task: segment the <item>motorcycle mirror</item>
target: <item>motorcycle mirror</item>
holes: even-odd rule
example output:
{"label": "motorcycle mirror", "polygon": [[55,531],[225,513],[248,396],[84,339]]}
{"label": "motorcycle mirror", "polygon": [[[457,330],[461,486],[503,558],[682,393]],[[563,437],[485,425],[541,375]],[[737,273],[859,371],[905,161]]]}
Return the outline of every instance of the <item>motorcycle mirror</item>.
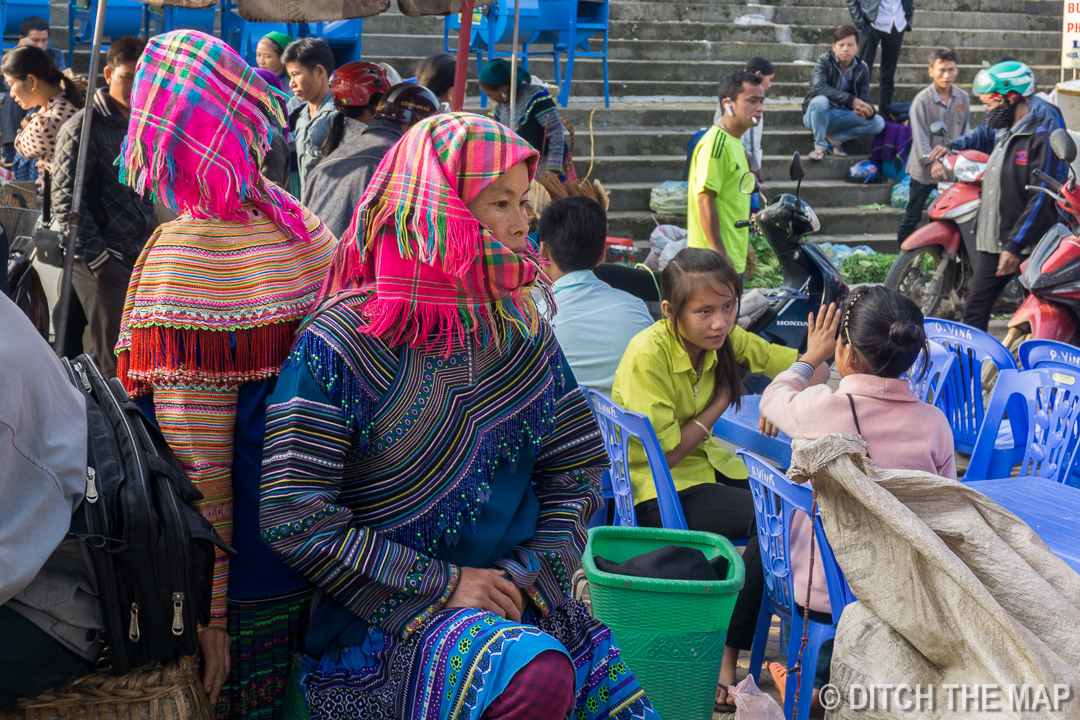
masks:
{"label": "motorcycle mirror", "polygon": [[1070,134],[1065,129],[1059,128],[1053,132],[1050,138],[1050,142],[1052,149],[1057,157],[1069,164],[1073,163],[1077,156],[1077,147]]}
{"label": "motorcycle mirror", "polygon": [[756,177],[753,173],[747,172],[742,177],[739,183],[739,191],[745,195],[751,195],[756,192],[758,186]]}
{"label": "motorcycle mirror", "polygon": [[805,176],[805,170],[801,160],[801,155],[796,151],[793,156],[789,172],[790,179],[794,181],[797,180],[802,180]]}
{"label": "motorcycle mirror", "polygon": [[945,123],[939,121],[931,124],[930,127],[930,133],[935,136],[942,137],[946,136],[947,132],[947,127]]}

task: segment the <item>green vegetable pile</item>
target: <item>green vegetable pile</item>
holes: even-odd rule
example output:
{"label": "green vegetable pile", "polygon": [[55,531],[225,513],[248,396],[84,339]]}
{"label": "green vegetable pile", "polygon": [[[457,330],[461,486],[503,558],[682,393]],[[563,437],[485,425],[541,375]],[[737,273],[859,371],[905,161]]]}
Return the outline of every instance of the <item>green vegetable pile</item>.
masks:
{"label": "green vegetable pile", "polygon": [[[878,254],[874,255],[854,255],[844,260],[839,270],[845,281],[850,285],[869,283],[882,283],[897,256],[893,254]],[[782,272],[778,261],[771,247],[763,236],[751,233],[751,243],[757,258],[757,270],[754,276],[746,279],[745,290],[756,288],[770,289],[780,287],[783,283]]]}
{"label": "green vegetable pile", "polygon": [[891,266],[898,255],[893,254],[877,254],[875,255],[854,255],[845,259],[840,269],[841,274],[849,285],[868,283],[883,283]]}

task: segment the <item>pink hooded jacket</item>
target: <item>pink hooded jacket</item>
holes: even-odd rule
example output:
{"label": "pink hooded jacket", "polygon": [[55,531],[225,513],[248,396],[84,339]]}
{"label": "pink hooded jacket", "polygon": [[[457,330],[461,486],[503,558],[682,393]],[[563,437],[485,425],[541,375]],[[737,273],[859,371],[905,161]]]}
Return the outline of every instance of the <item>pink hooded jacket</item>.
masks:
{"label": "pink hooded jacket", "polygon": [[[760,402],[760,412],[783,432],[795,439],[816,439],[830,433],[858,434],[847,395],[852,395],[862,436],[869,446],[870,459],[880,468],[924,471],[955,479],[954,440],[948,421],[940,409],[922,402],[912,393],[906,380],[883,378],[866,374],[849,375],[841,380],[836,391],[824,385],[808,386],[806,380],[796,372],[786,371],[777,376],[764,392]],[[802,597],[808,579],[811,524],[807,515],[797,512],[792,521],[791,546],[794,587],[798,597]],[[812,610],[829,613],[830,608],[823,567],[819,555],[815,559],[810,606]]]}

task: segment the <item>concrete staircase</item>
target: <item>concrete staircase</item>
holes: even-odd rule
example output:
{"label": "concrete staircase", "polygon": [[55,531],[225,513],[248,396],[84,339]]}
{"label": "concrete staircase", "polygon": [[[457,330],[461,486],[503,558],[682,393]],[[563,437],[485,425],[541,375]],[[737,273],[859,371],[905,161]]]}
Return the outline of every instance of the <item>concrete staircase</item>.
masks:
{"label": "concrete staircase", "polygon": [[[800,107],[816,57],[828,48],[833,28],[850,20],[846,7],[837,0],[765,0],[761,4],[724,1],[705,3],[658,0],[647,2],[612,0],[610,52],[611,109],[602,108],[602,75],[599,60],[577,60],[570,107],[562,111],[576,130],[575,162],[580,176],[591,170],[611,192],[610,231],[644,244],[656,222],[686,223],[683,217],[653,217],[648,208],[650,189],[664,180],[681,179],[689,137],[712,122],[718,79],[756,54],[769,58],[778,69],[766,108],[763,168],[767,191],[773,194],[795,190],[787,175],[792,152],[812,150],[811,134],[802,125]],[[897,75],[896,101],[908,101],[927,84],[926,59],[937,46],[957,48],[961,66],[959,84],[967,89],[983,62],[1011,54],[1033,65],[1041,89],[1049,89],[1059,78],[1061,7],[1057,0],[918,0],[912,31],[907,36]],[[844,173],[854,160],[829,158],[820,163],[805,162],[808,172],[801,195],[817,210],[823,226],[817,240],[869,245],[883,251],[895,251],[895,234],[901,213],[892,209],[860,210],[858,206],[890,203],[890,185],[862,186],[843,183]],[[385,15],[365,21],[364,56],[385,59],[407,75],[419,59],[442,48],[442,21]],[[533,58],[530,70],[543,78],[555,77],[551,59]],[[869,153],[869,141],[847,146],[850,155]],[[746,15],[760,15],[768,24],[743,24],[735,21]],[[981,108],[975,108],[974,120],[981,118]]]}
{"label": "concrete staircase", "polygon": [[[689,137],[712,122],[718,80],[756,54],[769,58],[778,70],[766,108],[763,167],[767,193],[775,194],[795,188],[786,178],[792,152],[812,150],[811,134],[802,125],[800,108],[816,57],[828,48],[833,28],[851,19],[841,0],[761,0],[760,4],[728,0],[708,2],[611,0],[610,51],[611,109],[603,109],[600,61],[582,58],[576,63],[571,106],[561,112],[576,130],[575,159],[579,175],[591,171],[611,191],[610,232],[645,244],[655,222],[686,223],[683,217],[654,217],[648,210],[649,190],[663,180],[681,179]],[[918,0],[912,31],[907,35],[897,75],[896,101],[908,101],[927,83],[926,58],[938,46],[953,46],[960,55],[960,85],[968,87],[982,63],[1010,54],[1033,65],[1041,89],[1050,89],[1059,76],[1061,8],[1059,0]],[[817,239],[873,245],[882,250],[893,250],[900,213],[892,209],[860,210],[858,205],[889,204],[890,187],[848,185],[841,180],[853,159],[828,158],[820,163],[806,162],[808,173],[801,195],[816,209],[824,225]],[[443,50],[442,18],[408,18],[393,11],[364,21],[364,58],[390,62],[406,78],[421,58]],[[55,43],[66,41],[66,3],[52,2]],[[532,73],[549,79],[555,76],[551,58],[535,57],[531,62]],[[479,110],[475,81],[470,81],[468,109]],[[850,155],[869,152],[868,141],[847,146]],[[764,24],[742,24],[737,19],[757,15]],[[87,63],[85,50],[76,61],[76,67]],[[974,121],[981,117],[981,108],[975,108]]]}

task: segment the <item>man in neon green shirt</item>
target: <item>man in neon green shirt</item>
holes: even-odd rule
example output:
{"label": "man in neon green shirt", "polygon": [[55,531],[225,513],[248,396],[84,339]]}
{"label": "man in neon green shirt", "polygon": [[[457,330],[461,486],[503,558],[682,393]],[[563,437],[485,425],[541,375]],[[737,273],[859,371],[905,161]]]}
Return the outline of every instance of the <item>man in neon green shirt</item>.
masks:
{"label": "man in neon green shirt", "polygon": [[749,244],[749,228],[735,228],[735,221],[750,219],[750,196],[739,190],[740,180],[751,171],[740,137],[749,129],[758,125],[762,117],[764,94],[761,77],[753,73],[738,71],[725,76],[720,84],[720,101],[723,113],[721,122],[708,130],[694,149],[689,172],[687,218],[689,247],[712,249],[728,257],[738,273],[745,273],[749,262],[751,276],[755,267]]}

